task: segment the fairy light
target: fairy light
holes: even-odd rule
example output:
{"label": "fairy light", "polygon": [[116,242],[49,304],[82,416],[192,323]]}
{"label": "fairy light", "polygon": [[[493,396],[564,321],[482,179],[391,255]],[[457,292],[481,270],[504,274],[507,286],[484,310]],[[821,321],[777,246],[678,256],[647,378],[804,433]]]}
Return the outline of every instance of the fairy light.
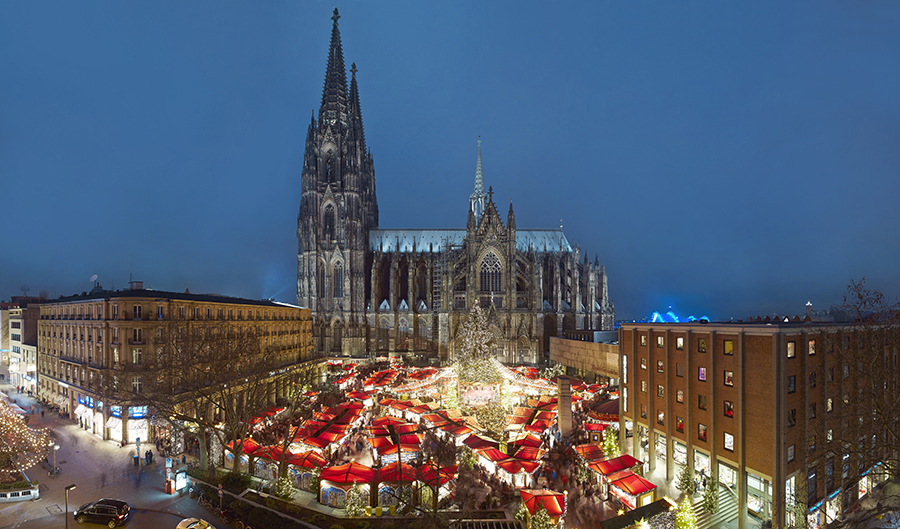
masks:
{"label": "fairy light", "polygon": [[33,429],[28,427],[23,417],[14,412],[7,402],[0,402],[0,451],[9,455],[9,467],[0,469],[0,475],[13,476],[36,465],[45,458],[53,443],[48,428]]}

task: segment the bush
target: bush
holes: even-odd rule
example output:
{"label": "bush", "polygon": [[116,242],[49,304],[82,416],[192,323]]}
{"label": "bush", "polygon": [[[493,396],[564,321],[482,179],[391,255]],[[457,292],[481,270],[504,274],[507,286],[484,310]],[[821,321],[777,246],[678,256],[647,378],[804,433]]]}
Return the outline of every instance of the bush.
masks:
{"label": "bush", "polygon": [[251,482],[251,477],[247,474],[235,474],[232,472],[227,472],[223,475],[219,476],[223,488],[232,492],[239,494],[248,488]]}
{"label": "bush", "polygon": [[260,527],[273,528],[281,526],[281,517],[269,510],[258,507],[254,507],[250,512],[247,521],[248,525],[255,527]]}

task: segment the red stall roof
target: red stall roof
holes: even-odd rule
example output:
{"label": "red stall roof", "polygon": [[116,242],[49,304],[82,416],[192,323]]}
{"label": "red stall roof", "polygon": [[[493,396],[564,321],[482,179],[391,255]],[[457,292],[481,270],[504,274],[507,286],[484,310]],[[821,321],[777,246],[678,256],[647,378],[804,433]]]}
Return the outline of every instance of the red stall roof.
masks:
{"label": "red stall roof", "polygon": [[319,477],[323,480],[331,481],[337,483],[351,483],[355,482],[364,483],[369,483],[374,479],[375,471],[368,467],[355,462],[351,462],[343,465],[323,469]]}
{"label": "red stall roof", "polygon": [[595,461],[588,464],[589,468],[603,476],[609,476],[612,474],[622,470],[631,468],[641,463],[641,461],[628,454],[624,454],[614,458],[609,459],[602,461]]}
{"label": "red stall roof", "polygon": [[553,517],[560,517],[565,511],[565,497],[564,493],[552,491],[544,489],[537,490],[533,489],[520,489],[520,493],[527,509],[533,516],[542,507]]}
{"label": "red stall roof", "polygon": [[619,479],[610,482],[610,485],[627,493],[633,496],[636,496],[647,492],[656,488],[656,486],[640,476],[632,473],[629,473]]}

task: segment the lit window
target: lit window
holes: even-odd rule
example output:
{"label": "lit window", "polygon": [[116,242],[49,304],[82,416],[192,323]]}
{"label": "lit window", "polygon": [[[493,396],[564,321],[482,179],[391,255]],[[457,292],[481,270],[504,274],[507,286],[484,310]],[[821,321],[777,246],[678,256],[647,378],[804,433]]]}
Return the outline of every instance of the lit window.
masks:
{"label": "lit window", "polygon": [[647,368],[647,359],[645,358],[641,358],[640,361],[640,366],[642,370],[646,370]]}
{"label": "lit window", "polygon": [[831,412],[833,411],[833,399],[829,397],[829,398],[826,399],[826,412],[830,413]]}
{"label": "lit window", "polygon": [[795,445],[791,445],[787,447],[787,461],[790,462],[794,461],[795,457]]}
{"label": "lit window", "polygon": [[681,417],[676,417],[676,430],[681,433],[685,432],[684,431],[684,419]]}
{"label": "lit window", "polygon": [[645,381],[641,381],[641,391],[642,393],[646,393],[647,391],[647,382]]}
{"label": "lit window", "polygon": [[676,400],[679,404],[684,402],[684,394],[683,390],[677,390],[676,393]]}
{"label": "lit window", "polygon": [[643,335],[640,335],[640,345],[642,346],[646,346],[647,344],[647,337],[645,334],[641,334]]}
{"label": "lit window", "polygon": [[623,408],[624,412],[628,413],[628,389],[627,387],[623,387]]}
{"label": "lit window", "polygon": [[657,394],[658,398],[664,398],[664,386],[662,385],[658,385],[657,388]]}
{"label": "lit window", "polygon": [[794,358],[796,355],[796,349],[795,351],[796,343],[793,341],[789,341],[787,344],[787,357],[790,358]]}
{"label": "lit window", "polygon": [[706,396],[702,395],[698,395],[698,408],[704,410],[708,409],[707,408],[707,401]]}
{"label": "lit window", "polygon": [[662,360],[658,360],[657,363],[657,372],[659,373],[663,373],[664,371],[663,366],[663,362]]}
{"label": "lit window", "polygon": [[808,345],[809,356],[810,355],[815,355],[816,353],[816,341],[814,340],[809,340]]}
{"label": "lit window", "polygon": [[664,411],[658,410],[657,413],[657,423],[660,425],[664,425]]}
{"label": "lit window", "polygon": [[662,336],[658,336],[657,339],[657,347],[659,348],[663,348],[664,346],[664,337]]}
{"label": "lit window", "polygon": [[705,367],[699,367],[698,375],[698,379],[701,381],[706,381],[707,379],[707,371]]}
{"label": "lit window", "polygon": [[707,352],[706,343],[706,339],[705,339],[700,338],[698,344],[698,349],[697,349],[699,353],[705,353]]}
{"label": "lit window", "polygon": [[724,403],[724,415],[727,417],[734,417],[733,405],[733,401],[725,400]]}
{"label": "lit window", "polygon": [[725,340],[724,343],[724,349],[723,354],[725,355],[729,355],[729,356],[733,355],[734,347],[733,341],[731,340]]}
{"label": "lit window", "polygon": [[641,418],[647,419],[647,407],[645,404],[641,404]]}
{"label": "lit window", "polygon": [[707,426],[703,424],[698,424],[698,439],[702,441],[707,441]]}
{"label": "lit window", "polygon": [[733,386],[734,384],[734,379],[733,381],[734,376],[733,371],[726,370],[724,373],[724,385],[727,386]]}
{"label": "lit window", "polygon": [[684,348],[684,338],[682,337],[676,337],[676,350],[683,350]]}
{"label": "lit window", "polygon": [[833,440],[833,430],[831,429],[827,429],[826,434],[826,439],[829,443],[830,442]]}
{"label": "lit window", "polygon": [[725,450],[732,452],[734,451],[734,437],[732,434],[725,432],[724,435],[724,446]]}

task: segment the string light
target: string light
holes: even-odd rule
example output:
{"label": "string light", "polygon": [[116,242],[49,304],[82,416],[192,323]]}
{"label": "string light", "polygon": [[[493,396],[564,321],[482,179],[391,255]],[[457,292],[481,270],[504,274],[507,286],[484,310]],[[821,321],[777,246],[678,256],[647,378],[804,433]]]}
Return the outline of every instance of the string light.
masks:
{"label": "string light", "polygon": [[7,457],[6,466],[0,469],[0,475],[13,476],[36,465],[46,457],[53,443],[48,428],[33,429],[28,427],[23,417],[14,412],[12,408],[8,403],[0,401],[0,452]]}

